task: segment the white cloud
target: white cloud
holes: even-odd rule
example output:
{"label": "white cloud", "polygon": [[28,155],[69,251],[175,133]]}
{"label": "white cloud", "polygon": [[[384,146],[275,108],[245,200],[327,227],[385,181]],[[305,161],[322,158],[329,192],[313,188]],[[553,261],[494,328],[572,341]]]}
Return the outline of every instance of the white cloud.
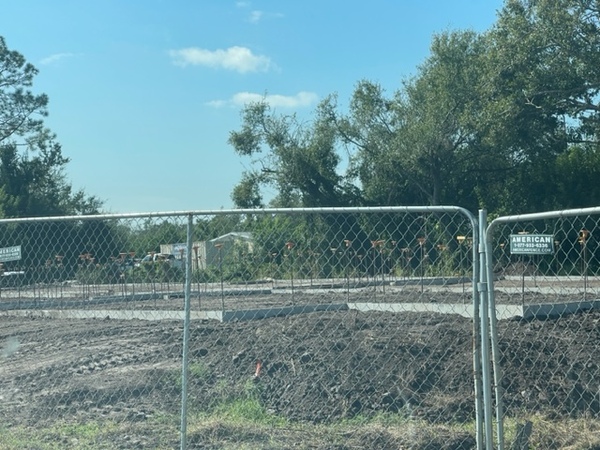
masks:
{"label": "white cloud", "polygon": [[40,62],[41,65],[48,65],[56,63],[63,59],[68,58],[75,56],[73,53],[57,53],[42,59]]}
{"label": "white cloud", "polygon": [[[260,10],[251,10],[246,20],[251,23],[256,24],[260,22],[261,20],[269,18],[271,19],[276,18],[282,18],[284,14],[280,13],[267,12]],[[250,1],[237,1],[236,6],[241,9],[247,9],[251,8],[252,4]]]}
{"label": "white cloud", "polygon": [[227,101],[223,100],[215,100],[205,103],[209,106],[217,108],[223,107],[227,105],[228,103]]}
{"label": "white cloud", "polygon": [[258,23],[262,17],[263,17],[264,13],[263,11],[255,10],[251,12],[248,20],[252,23]]}
{"label": "white cloud", "polygon": [[235,46],[224,50],[220,49],[213,51],[205,49],[193,47],[169,51],[169,55],[173,58],[174,63],[183,67],[190,65],[195,65],[232,70],[242,73],[250,72],[267,71],[274,66],[267,56],[253,54],[251,50],[244,47]]}
{"label": "white cloud", "polygon": [[285,16],[281,13],[267,12],[259,10],[252,10],[249,15],[247,19],[250,23],[256,24],[265,19],[277,19]]}
{"label": "white cloud", "polygon": [[271,107],[292,108],[300,108],[312,106],[317,103],[318,99],[317,94],[310,92],[302,91],[293,96],[275,95],[269,95],[247,92],[240,92],[233,95],[231,99],[227,100],[217,100],[206,103],[208,105],[213,107],[234,106],[240,107],[253,102],[267,102]]}

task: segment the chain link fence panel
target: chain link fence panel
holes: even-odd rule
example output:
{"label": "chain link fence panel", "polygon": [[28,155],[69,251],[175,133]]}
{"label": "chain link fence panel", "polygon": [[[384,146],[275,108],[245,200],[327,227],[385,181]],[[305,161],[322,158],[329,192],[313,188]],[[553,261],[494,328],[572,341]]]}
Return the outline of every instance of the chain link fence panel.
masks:
{"label": "chain link fence panel", "polygon": [[[388,209],[232,211],[0,221],[0,259],[3,263],[0,290],[0,430],[5,448],[179,448],[357,448],[464,449],[478,446],[473,356],[474,352],[473,290],[475,233],[472,218],[459,208],[386,208]],[[186,303],[189,307],[190,326],[184,335]],[[182,390],[188,391],[182,411]]]}
{"label": "chain link fence panel", "polygon": [[551,448],[588,449],[600,447],[600,370],[598,359],[600,352],[600,278],[599,239],[600,208],[499,218],[492,222],[489,233],[493,260],[493,294],[498,321],[495,342],[499,352],[496,363],[498,388],[495,393],[502,399],[498,403],[506,448]]}
{"label": "chain link fence panel", "polygon": [[185,219],[178,217],[144,217],[131,219],[85,219],[1,221],[0,226],[0,258],[2,265],[0,290],[0,448],[107,448],[177,448],[179,440],[178,412],[180,408],[182,315],[162,316],[154,306],[183,288],[182,270],[167,262],[141,263],[147,253],[158,252],[160,241],[168,236],[178,237]]}

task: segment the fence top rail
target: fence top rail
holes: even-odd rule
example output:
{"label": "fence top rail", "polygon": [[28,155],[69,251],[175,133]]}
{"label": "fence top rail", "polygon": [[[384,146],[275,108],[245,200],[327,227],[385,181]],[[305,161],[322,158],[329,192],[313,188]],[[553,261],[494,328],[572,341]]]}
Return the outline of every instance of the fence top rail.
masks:
{"label": "fence top rail", "polygon": [[543,212],[504,216],[496,218],[489,224],[488,228],[487,235],[491,236],[493,232],[498,225],[503,224],[524,221],[551,219],[580,216],[585,215],[600,214],[600,207],[591,207],[587,208],[583,208],[563,210],[559,210]]}
{"label": "fence top rail", "polygon": [[469,211],[459,206],[376,206],[374,207],[337,207],[315,208],[279,208],[200,210],[176,211],[129,213],[119,213],[84,215],[58,216],[35,217],[0,219],[0,224],[6,224],[30,222],[67,221],[81,221],[115,219],[126,219],[172,217],[177,216],[181,217],[198,216],[229,215],[233,214],[240,215],[305,214],[325,213],[329,214],[352,213],[455,213],[464,214],[476,229],[477,218]]}

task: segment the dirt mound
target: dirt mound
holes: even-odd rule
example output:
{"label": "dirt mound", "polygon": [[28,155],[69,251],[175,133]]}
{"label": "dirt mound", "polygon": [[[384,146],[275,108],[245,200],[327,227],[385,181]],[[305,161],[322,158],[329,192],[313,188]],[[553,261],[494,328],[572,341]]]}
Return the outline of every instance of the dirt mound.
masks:
{"label": "dirt mound", "polygon": [[[357,418],[367,420],[387,413],[433,424],[470,423],[474,418],[472,348],[472,322],[458,315],[341,311],[237,323],[193,322],[190,334],[189,405],[191,414],[212,414],[248,399],[256,400],[267,414],[295,423],[330,424]],[[181,322],[36,319],[1,316],[0,321],[0,342],[5,350],[0,368],[0,421],[7,427],[45,426],[58,421],[95,421],[107,419],[127,423],[144,422],[165,414],[176,418],[180,410],[182,331]],[[600,411],[597,380],[600,375],[596,354],[600,341],[600,312],[591,312],[542,321],[502,321],[499,326],[506,414],[516,416],[538,412],[557,417],[597,417]],[[364,439],[364,448],[395,448],[402,438],[392,434],[364,432],[353,437],[354,443]],[[472,437],[460,436],[460,444],[444,448],[469,448]],[[142,436],[135,441],[146,442]]]}
{"label": "dirt mound", "polygon": [[433,421],[470,420],[473,410],[472,393],[471,322],[459,316],[411,313],[394,315],[379,312],[367,313],[339,313],[316,314],[256,322],[212,325],[195,325],[191,335],[193,363],[203,365],[202,375],[194,378],[194,402],[205,405],[215,401],[215,393],[219,388],[228,393],[237,391],[241,396],[251,382],[267,409],[290,419],[315,422],[328,422],[360,415],[371,416],[383,412],[402,413],[409,417],[422,417]]}

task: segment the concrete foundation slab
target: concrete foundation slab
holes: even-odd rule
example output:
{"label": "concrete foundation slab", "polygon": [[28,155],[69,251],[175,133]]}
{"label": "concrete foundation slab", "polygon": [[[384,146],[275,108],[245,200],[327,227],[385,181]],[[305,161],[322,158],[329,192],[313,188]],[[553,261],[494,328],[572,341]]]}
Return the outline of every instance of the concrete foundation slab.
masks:
{"label": "concrete foundation slab", "polygon": [[[382,303],[341,303],[333,304],[307,305],[231,311],[190,311],[190,320],[215,320],[223,322],[258,320],[274,317],[288,316],[323,311],[339,311],[354,310],[364,312],[376,311],[394,313],[418,312],[425,313],[456,314],[468,318],[473,318],[473,306],[466,304]],[[118,310],[96,309],[36,309],[16,309],[0,311],[0,316],[43,317],[62,319],[140,320],[163,320],[184,321],[184,311],[178,310]],[[534,319],[541,319],[577,313],[583,311],[596,310],[600,309],[600,300],[545,304],[519,305],[496,305],[496,311],[498,320],[506,320],[515,318]]]}

